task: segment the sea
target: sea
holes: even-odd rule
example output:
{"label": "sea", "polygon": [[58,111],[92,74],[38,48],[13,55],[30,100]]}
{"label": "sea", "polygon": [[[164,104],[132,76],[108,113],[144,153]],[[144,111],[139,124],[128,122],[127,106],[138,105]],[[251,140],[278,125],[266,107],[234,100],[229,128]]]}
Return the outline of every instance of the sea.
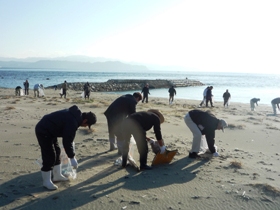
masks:
{"label": "sea", "polygon": [[[220,102],[224,100],[222,96],[227,88],[231,95],[230,102],[249,103],[250,99],[255,97],[261,99],[258,105],[270,105],[273,98],[280,97],[280,74],[264,74],[242,73],[201,72],[165,71],[152,71],[130,72],[113,72],[111,71],[103,72],[63,70],[43,69],[0,69],[0,88],[15,88],[17,85],[23,87],[23,82],[27,79],[31,87],[37,83],[41,83],[46,87],[52,86],[63,83],[65,80],[69,83],[76,82],[105,82],[111,79],[160,79],[177,80],[186,79],[197,80],[203,83],[203,86],[189,87],[177,87],[176,89],[175,104],[177,99],[185,99],[187,104],[187,100],[202,100],[204,89],[208,86],[213,86],[212,92],[214,96],[212,100]],[[150,93],[149,97],[159,97],[166,98],[167,102],[169,97],[168,89],[163,88],[161,89],[150,89]],[[133,90],[128,90],[130,91],[112,92],[108,92],[115,94],[123,94],[136,92]]]}

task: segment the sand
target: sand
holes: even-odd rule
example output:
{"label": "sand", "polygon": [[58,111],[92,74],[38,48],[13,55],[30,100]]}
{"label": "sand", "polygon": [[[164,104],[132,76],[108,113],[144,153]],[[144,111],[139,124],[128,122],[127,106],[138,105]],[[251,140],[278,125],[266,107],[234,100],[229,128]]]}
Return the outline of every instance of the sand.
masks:
{"label": "sand", "polygon": [[[0,209],[255,209],[280,209],[280,153],[279,149],[280,131],[280,117],[272,115],[272,107],[260,104],[254,112],[250,111],[250,104],[232,103],[225,109],[221,103],[217,102],[213,108],[208,108],[219,118],[224,118],[229,124],[224,133],[216,130],[216,144],[219,150],[220,156],[215,158],[208,154],[199,159],[189,159],[188,155],[192,142],[192,134],[184,122],[183,117],[189,110],[196,109],[209,110],[205,108],[198,108],[199,101],[177,100],[170,106],[167,98],[156,98],[151,95],[149,103],[140,103],[136,106],[138,111],[147,110],[151,108],[159,109],[165,117],[166,121],[162,125],[162,135],[168,149],[179,149],[171,164],[156,166],[152,170],[138,172],[130,166],[124,169],[114,165],[115,160],[119,157],[116,151],[108,151],[109,147],[106,117],[102,114],[109,105],[119,95],[111,95],[104,93],[92,93],[89,100],[80,99],[80,92],[70,91],[67,99],[60,98],[58,90],[45,90],[46,97],[40,98],[33,98],[33,90],[29,96],[14,96],[14,89],[0,89],[0,133],[1,137],[0,170]],[[42,179],[39,166],[35,162],[40,156],[40,149],[34,131],[35,125],[45,114],[72,106],[75,104],[83,111],[93,111],[97,116],[97,122],[90,131],[86,128],[78,128],[75,140],[76,155],[79,165],[77,172],[77,178],[68,182],[57,183],[59,189],[55,191],[48,191],[42,185]],[[147,163],[151,164],[154,154],[149,151]],[[136,150],[133,157],[138,164],[139,155]],[[147,132],[149,137],[154,137],[152,130]]]}

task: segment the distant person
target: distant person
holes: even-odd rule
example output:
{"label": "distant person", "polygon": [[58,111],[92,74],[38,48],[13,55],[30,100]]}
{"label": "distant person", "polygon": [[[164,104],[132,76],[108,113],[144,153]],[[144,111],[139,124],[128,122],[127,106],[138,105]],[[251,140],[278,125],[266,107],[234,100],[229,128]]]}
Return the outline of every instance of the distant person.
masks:
{"label": "distant person", "polygon": [[224,108],[227,104],[227,108],[229,104],[229,99],[231,98],[231,94],[228,92],[228,88],[224,94],[223,93],[224,104]]}
{"label": "distant person", "polygon": [[67,81],[64,81],[63,85],[62,83],[62,93],[60,93],[61,99],[62,97],[63,95],[65,99],[66,97],[66,93],[68,88],[67,85]]}
{"label": "distant person", "polygon": [[27,79],[23,84],[24,86],[25,91],[25,95],[29,95],[29,83]]}
{"label": "distant person", "polygon": [[222,130],[224,133],[224,128],[228,126],[228,125],[225,120],[216,118],[212,113],[199,110],[192,110],[188,112],[184,118],[184,121],[191,131],[193,135],[192,148],[189,154],[189,158],[195,158],[200,157],[198,154],[200,149],[200,145],[203,140],[203,138],[206,138],[207,144],[210,151],[213,155],[215,157],[219,156],[218,151],[217,153],[217,148],[215,145],[215,130]]}
{"label": "distant person", "polygon": [[171,86],[168,91],[169,93],[169,104],[173,104],[172,103],[174,99],[174,95],[176,95],[176,91],[174,87],[175,86]]}
{"label": "distant person", "polygon": [[207,89],[208,91],[209,86],[205,88],[203,92],[203,98],[199,106],[201,107],[206,101]]}
{"label": "distant person", "polygon": [[[43,163],[41,170],[43,181],[43,186],[50,190],[56,190],[58,187],[51,181],[66,181],[69,179],[61,174],[61,162],[60,158],[61,150],[58,141],[57,137],[62,137],[62,143],[64,148],[67,155],[70,160],[71,164],[74,168],[78,168],[78,163],[75,157],[75,151],[74,153],[73,143],[77,130],[80,126],[84,127],[88,126],[89,128],[96,123],[96,115],[91,112],[82,112],[75,104],[68,109],[61,110],[45,115],[38,123],[35,128],[36,137],[40,146]],[[52,174],[53,178],[51,179]]]}
{"label": "distant person", "polygon": [[252,98],[250,101],[251,111],[255,111],[255,103],[258,107],[258,101],[260,101],[260,98]]}
{"label": "distant person", "polygon": [[138,150],[140,157],[140,170],[148,170],[153,168],[147,165],[148,149],[148,144],[147,139],[146,132],[152,128],[155,134],[158,143],[160,147],[160,152],[161,154],[165,152],[166,148],[163,141],[161,131],[161,125],[164,121],[164,116],[157,110],[151,109],[147,111],[136,112],[130,115],[123,121],[122,137],[123,143],[122,152],[123,150],[122,157],[122,167],[126,167],[129,150],[129,147],[131,135],[133,135],[134,139],[135,139]]}
{"label": "distant person", "polygon": [[143,93],[143,97],[142,102],[143,104],[145,100],[146,103],[148,103],[148,94],[150,94],[149,89],[149,84],[146,84],[143,88],[141,93]]}
{"label": "distant person", "polygon": [[213,86],[211,86],[207,89],[206,98],[206,107],[208,107],[208,102],[210,102],[212,108],[213,107],[214,107],[212,100],[213,94],[212,96],[212,92]]}
{"label": "distant person", "polygon": [[[35,84],[34,87],[34,97],[40,97],[40,91],[39,90],[40,88],[43,89],[43,85],[41,84]],[[42,94],[41,96],[43,96]]]}
{"label": "distant person", "polygon": [[[276,98],[271,101],[271,102],[274,114],[275,115],[279,114],[278,113],[278,111],[280,111],[279,105],[280,101],[280,98]],[[277,112],[276,105],[278,109],[278,110]]]}
{"label": "distant person", "polygon": [[106,117],[108,126],[109,137],[110,147],[110,151],[112,151],[118,148],[118,153],[121,154],[121,146],[117,145],[116,138],[117,137],[121,134],[121,126],[124,119],[131,114],[135,113],[136,111],[136,106],[138,102],[142,100],[142,94],[138,92],[134,92],[133,94],[134,95],[128,94],[121,96],[111,103],[111,104],[104,113]]}
{"label": "distant person", "polygon": [[89,83],[87,83],[89,82],[85,83],[84,88],[84,96],[85,100],[87,97],[89,100],[90,95],[91,87]]}
{"label": "distant person", "polygon": [[16,96],[20,96],[21,94],[21,90],[22,90],[21,86],[17,86],[15,89],[15,94]]}

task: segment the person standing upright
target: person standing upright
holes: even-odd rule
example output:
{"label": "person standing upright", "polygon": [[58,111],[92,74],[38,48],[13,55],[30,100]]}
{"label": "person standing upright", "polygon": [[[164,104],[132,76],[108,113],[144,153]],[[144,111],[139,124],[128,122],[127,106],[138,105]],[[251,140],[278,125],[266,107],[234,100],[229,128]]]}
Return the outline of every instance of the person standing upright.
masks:
{"label": "person standing upright", "polygon": [[23,84],[24,86],[25,91],[25,95],[29,95],[29,83],[27,79]]}
{"label": "person standing upright", "polygon": [[203,94],[203,98],[199,106],[201,107],[206,101],[207,89],[208,91],[209,86],[208,86],[204,89]]}
{"label": "person standing upright", "polygon": [[210,86],[207,91],[206,96],[206,107],[208,107],[208,103],[210,100],[211,107],[215,107],[213,106],[212,97],[213,97],[212,92],[213,86]]}
{"label": "person standing upright", "polygon": [[227,104],[227,108],[229,104],[229,99],[231,98],[231,94],[228,92],[228,88],[224,94],[223,93],[224,104],[224,108]]}
{"label": "person standing upright", "polygon": [[174,87],[175,86],[171,86],[168,91],[169,93],[169,104],[173,104],[172,103],[174,99],[174,95],[176,95],[176,91]]}
{"label": "person standing upright", "polygon": [[149,84],[146,84],[143,88],[141,93],[143,93],[143,97],[142,102],[143,104],[145,100],[147,104],[148,102],[148,94],[150,94],[149,89]]}
{"label": "person standing upright", "polygon": [[62,99],[63,94],[65,99],[66,98],[67,86],[67,81],[63,81],[65,82],[62,84],[62,93],[60,93]]}

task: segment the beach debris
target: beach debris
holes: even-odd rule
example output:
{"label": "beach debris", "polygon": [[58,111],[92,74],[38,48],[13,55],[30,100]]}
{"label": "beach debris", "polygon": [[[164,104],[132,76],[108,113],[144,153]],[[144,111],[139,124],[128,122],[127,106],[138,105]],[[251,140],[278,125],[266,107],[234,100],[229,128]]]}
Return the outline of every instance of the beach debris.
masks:
{"label": "beach debris", "polygon": [[122,209],[126,209],[127,207],[128,206],[124,206],[123,208],[122,206]]}

